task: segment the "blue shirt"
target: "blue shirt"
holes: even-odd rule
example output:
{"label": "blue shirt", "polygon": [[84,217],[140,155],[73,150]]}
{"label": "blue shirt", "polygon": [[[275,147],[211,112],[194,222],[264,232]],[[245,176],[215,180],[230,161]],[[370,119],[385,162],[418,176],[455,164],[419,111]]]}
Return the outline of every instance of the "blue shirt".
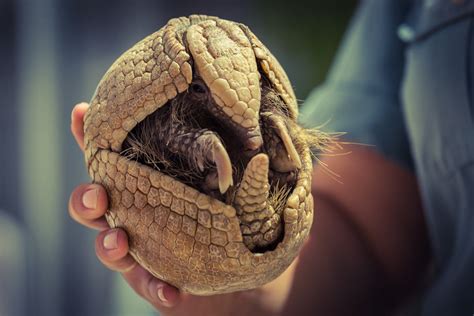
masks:
{"label": "blue shirt", "polygon": [[474,0],[428,0],[420,1],[398,0],[363,0],[352,21],[326,82],[311,94],[302,109],[302,122],[307,126],[316,126],[328,121],[326,127],[330,130],[347,132],[347,138],[353,141],[374,145],[379,152],[416,173],[421,191],[425,215],[434,258],[435,275],[421,298],[422,315],[474,315],[474,84]]}

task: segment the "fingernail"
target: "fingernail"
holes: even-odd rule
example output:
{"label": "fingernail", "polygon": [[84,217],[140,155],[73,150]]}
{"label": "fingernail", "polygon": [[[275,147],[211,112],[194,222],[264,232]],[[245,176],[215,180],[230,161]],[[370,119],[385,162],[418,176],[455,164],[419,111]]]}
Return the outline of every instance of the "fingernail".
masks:
{"label": "fingernail", "polygon": [[117,236],[118,231],[116,230],[114,230],[107,233],[103,240],[103,245],[106,250],[112,250],[117,248],[118,247]]}
{"label": "fingernail", "polygon": [[164,286],[166,286],[162,283],[159,283],[157,287],[157,294],[159,299],[164,303],[168,303],[168,301],[166,297],[165,298],[164,290]]}
{"label": "fingernail", "polygon": [[84,193],[82,197],[82,202],[85,208],[90,209],[95,209],[97,205],[98,190],[96,189],[90,189]]}

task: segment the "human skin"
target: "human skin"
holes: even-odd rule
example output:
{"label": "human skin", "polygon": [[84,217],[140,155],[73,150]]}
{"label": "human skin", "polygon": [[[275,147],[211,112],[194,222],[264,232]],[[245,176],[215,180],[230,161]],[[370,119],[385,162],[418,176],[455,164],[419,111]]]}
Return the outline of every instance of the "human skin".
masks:
{"label": "human skin", "polygon": [[[164,315],[265,315],[292,314],[353,315],[386,314],[394,310],[418,288],[430,259],[430,251],[416,179],[412,173],[386,159],[371,148],[353,145],[345,147],[344,151],[350,151],[350,155],[333,155],[323,158],[323,162],[334,172],[341,176],[342,184],[327,174],[321,164],[314,167],[312,192],[315,200],[315,219],[310,237],[299,257],[279,278],[258,289],[221,295],[202,297],[186,294],[156,278],[137,264],[128,253],[127,235],[122,229],[110,229],[104,218],[107,207],[107,196],[105,190],[97,184],[81,184],[72,192],[69,203],[69,212],[72,218],[83,225],[100,231],[96,239],[96,253],[100,261],[111,270],[118,271],[135,291]],[[83,150],[83,116],[88,107],[85,102],[74,107],[72,114],[71,130],[79,145]]]}

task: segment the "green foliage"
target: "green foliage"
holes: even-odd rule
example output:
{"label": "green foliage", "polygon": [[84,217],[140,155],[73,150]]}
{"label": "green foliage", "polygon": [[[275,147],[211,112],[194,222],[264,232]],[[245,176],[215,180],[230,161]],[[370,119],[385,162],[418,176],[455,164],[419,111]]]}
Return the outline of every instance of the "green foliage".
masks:
{"label": "green foliage", "polygon": [[295,88],[295,93],[300,100],[305,99],[311,89],[322,82],[325,77],[351,15],[357,2],[356,0],[322,1],[298,1],[264,0],[256,2],[256,10],[261,20],[255,23],[259,25],[263,34],[257,34],[277,57],[287,72]]}

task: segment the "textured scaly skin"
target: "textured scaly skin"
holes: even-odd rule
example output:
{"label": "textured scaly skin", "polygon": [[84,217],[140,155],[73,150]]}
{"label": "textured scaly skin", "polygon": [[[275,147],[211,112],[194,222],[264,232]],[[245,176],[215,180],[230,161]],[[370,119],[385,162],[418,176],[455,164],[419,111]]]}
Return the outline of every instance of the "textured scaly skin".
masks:
{"label": "textured scaly skin", "polygon": [[[237,131],[242,131],[249,148],[258,148],[263,143],[258,123],[260,99],[258,64],[287,105],[290,119],[297,121],[297,106],[293,91],[284,71],[265,46],[243,25],[208,16],[189,16],[171,20],[165,27],[145,38],[121,56],[110,68],[100,82],[85,118],[85,157],[89,173],[95,182],[104,185],[108,192],[110,203],[106,218],[111,227],[122,227],[128,233],[131,255],[155,276],[168,282],[187,292],[200,295],[208,295],[255,288],[273,280],[287,268],[297,255],[309,232],[313,215],[313,200],[310,190],[312,164],[308,147],[303,145],[296,148],[301,159],[301,167],[298,171],[294,190],[289,195],[281,217],[284,236],[274,250],[259,254],[252,253],[244,242],[236,209],[196,190],[156,170],[120,156],[121,146],[130,131],[147,116],[187,89],[193,78],[193,68],[204,79],[223,115],[227,116]],[[247,202],[242,195],[239,206],[242,211]]]}

